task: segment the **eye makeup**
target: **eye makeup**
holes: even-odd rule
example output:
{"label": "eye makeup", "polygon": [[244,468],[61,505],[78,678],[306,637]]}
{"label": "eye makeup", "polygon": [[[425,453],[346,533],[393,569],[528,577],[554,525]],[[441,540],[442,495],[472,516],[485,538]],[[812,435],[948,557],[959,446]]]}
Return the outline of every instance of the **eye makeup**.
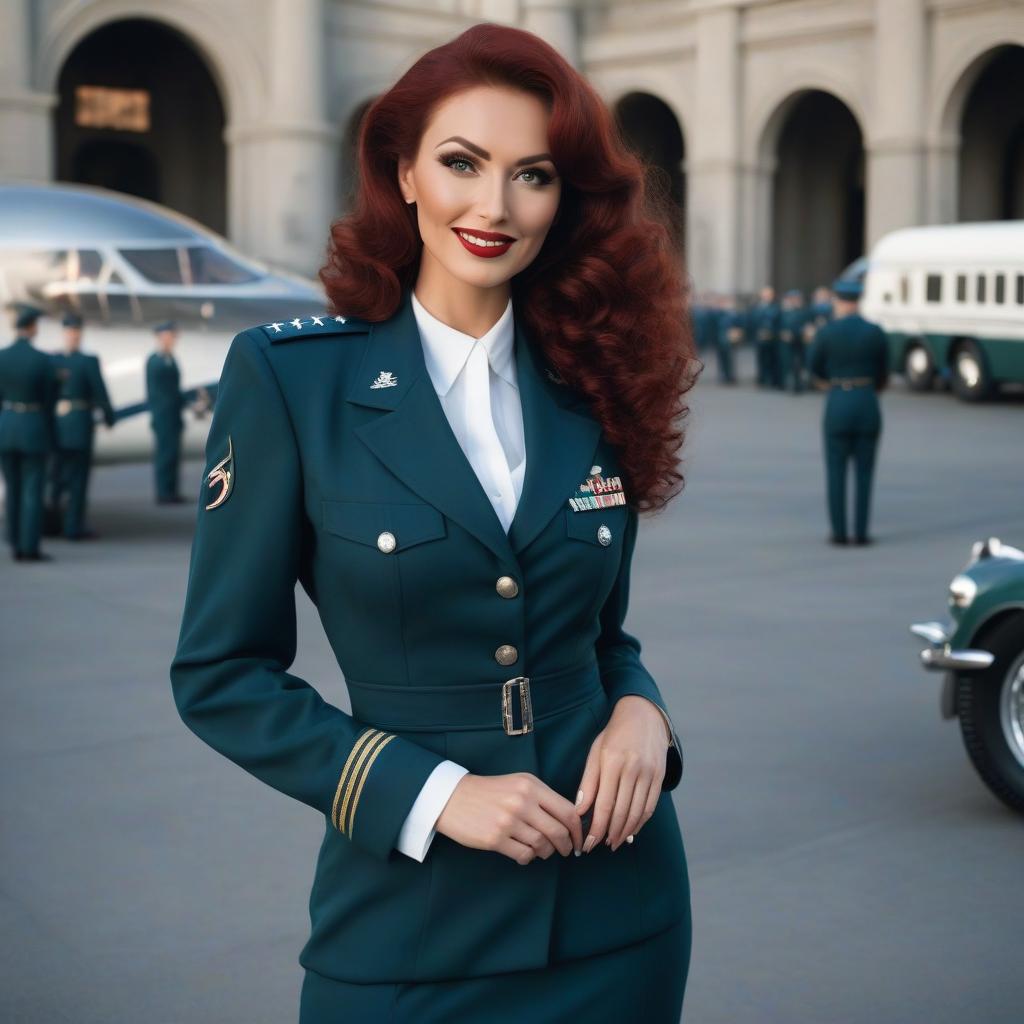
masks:
{"label": "eye makeup", "polygon": [[[454,165],[460,163],[466,163],[475,169],[477,165],[475,159],[465,151],[459,150],[453,150],[440,154],[437,158],[443,165],[455,170]],[[536,175],[538,180],[534,182],[526,182],[533,187],[542,187],[548,185],[554,180],[554,176],[542,167],[530,166],[522,168],[518,173],[526,172]]]}

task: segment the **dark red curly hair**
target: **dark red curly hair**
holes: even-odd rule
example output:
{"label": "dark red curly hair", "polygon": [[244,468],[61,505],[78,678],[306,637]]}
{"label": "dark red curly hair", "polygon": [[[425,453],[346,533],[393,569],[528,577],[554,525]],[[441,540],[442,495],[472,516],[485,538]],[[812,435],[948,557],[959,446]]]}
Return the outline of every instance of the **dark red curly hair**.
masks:
{"label": "dark red curly hair", "polygon": [[326,262],[319,273],[333,311],[377,322],[394,314],[404,290],[415,285],[422,246],[414,208],[404,202],[396,176],[399,156],[413,160],[434,107],[455,93],[479,85],[515,87],[541,99],[549,112],[549,148],[563,183],[558,213],[535,260],[509,282],[515,310],[555,371],[571,386],[584,394],[609,443],[620,452],[627,493],[638,511],[657,511],[684,487],[677,454],[684,441],[685,396],[700,373],[689,322],[687,278],[669,226],[673,216],[666,195],[640,159],[627,149],[609,110],[592,86],[551,46],[529,31],[482,22],[420,57],[391,89],[376,99],[365,112],[358,136],[359,185],[351,213],[332,224]]}

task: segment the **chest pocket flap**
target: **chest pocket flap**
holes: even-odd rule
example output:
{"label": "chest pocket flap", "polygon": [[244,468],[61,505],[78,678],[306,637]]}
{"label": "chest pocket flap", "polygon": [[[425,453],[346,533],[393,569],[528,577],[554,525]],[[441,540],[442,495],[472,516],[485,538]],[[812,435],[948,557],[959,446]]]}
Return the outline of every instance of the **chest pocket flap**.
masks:
{"label": "chest pocket flap", "polygon": [[[611,546],[624,529],[626,520],[626,506],[618,506],[605,509],[597,509],[579,512],[567,508],[564,512],[567,536],[599,546]],[[604,524],[609,532],[603,534],[606,542],[602,542],[600,528]]]}
{"label": "chest pocket flap", "polygon": [[322,504],[323,512],[323,527],[327,532],[376,548],[380,534],[387,531],[394,535],[396,542],[395,550],[400,551],[420,543],[446,537],[445,517],[434,507],[427,504],[407,504],[373,503],[323,500]]}

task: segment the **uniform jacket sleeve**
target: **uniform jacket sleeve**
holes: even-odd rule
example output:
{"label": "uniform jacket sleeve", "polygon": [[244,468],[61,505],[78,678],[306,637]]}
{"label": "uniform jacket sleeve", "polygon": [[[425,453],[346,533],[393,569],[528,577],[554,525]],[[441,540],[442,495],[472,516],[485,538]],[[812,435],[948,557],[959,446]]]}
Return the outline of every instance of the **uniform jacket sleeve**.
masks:
{"label": "uniform jacket sleeve", "polygon": [[817,333],[813,341],[809,357],[809,368],[813,376],[822,380],[828,379],[828,372],[826,363],[825,350],[827,339],[827,328],[823,327]]}
{"label": "uniform jacket sleeve", "polygon": [[207,509],[222,487],[201,487],[184,610],[177,647],[169,670],[174,699],[182,720],[200,739],[270,786],[321,811],[344,836],[380,860],[389,859],[401,827],[424,784],[443,757],[403,737],[372,727],[326,702],[312,685],[288,671],[296,652],[295,590],[305,548],[306,526],[300,458],[289,414],[275,374],[258,340],[245,331],[234,338],[226,358],[206,446],[207,475],[226,458],[230,442],[233,459],[231,489],[219,507]]}
{"label": "uniform jacket sleeve", "polygon": [[638,529],[638,513],[631,504],[628,509],[620,572],[600,613],[601,632],[596,642],[596,650],[602,683],[613,705],[620,698],[627,695],[644,696],[658,706],[672,732],[672,742],[667,751],[666,770],[662,785],[663,790],[673,790],[679,783],[683,767],[682,747],[663,698],[655,681],[640,659],[641,644],[637,638],[623,629],[628,606],[631,565]]}
{"label": "uniform jacket sleeve", "polygon": [[115,416],[104,381],[98,357],[93,356],[90,360],[90,388],[93,402],[102,409],[105,422],[109,426],[114,426]]}

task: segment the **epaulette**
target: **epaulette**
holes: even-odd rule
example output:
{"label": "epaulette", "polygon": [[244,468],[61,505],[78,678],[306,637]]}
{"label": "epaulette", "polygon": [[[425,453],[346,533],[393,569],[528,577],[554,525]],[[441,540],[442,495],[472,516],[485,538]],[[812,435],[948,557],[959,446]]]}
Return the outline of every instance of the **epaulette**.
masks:
{"label": "epaulette", "polygon": [[298,317],[285,321],[277,321],[260,326],[267,336],[271,343],[309,336],[319,337],[343,333],[364,332],[369,329],[369,322],[358,318],[323,313],[303,318]]}

